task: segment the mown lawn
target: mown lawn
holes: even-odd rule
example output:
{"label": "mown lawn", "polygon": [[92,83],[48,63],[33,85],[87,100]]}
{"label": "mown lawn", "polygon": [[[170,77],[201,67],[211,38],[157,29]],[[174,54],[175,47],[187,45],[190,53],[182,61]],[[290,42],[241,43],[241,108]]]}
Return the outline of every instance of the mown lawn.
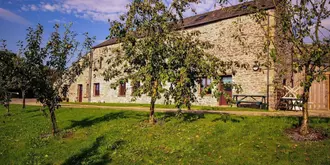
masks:
{"label": "mown lawn", "polygon": [[[229,107],[213,106],[202,106],[194,105],[190,108],[193,110],[210,110],[229,111],[262,111],[267,112],[268,110],[256,108],[237,107],[233,107],[227,106]],[[116,107],[144,107],[149,108],[150,106],[150,104],[135,103],[98,103],[80,102],[63,102],[63,104],[83,105],[105,106]],[[157,108],[161,108],[178,109],[172,104],[156,104],[155,107]],[[187,109],[184,105],[183,108],[183,109]]]}
{"label": "mown lawn", "polygon": [[[298,124],[298,119],[291,117],[246,117],[222,115],[193,115],[185,114],[180,120],[172,114],[157,113],[158,123],[152,126],[146,123],[148,117],[146,112],[120,111],[101,109],[74,109],[64,108],[57,110],[58,125],[63,132],[56,137],[48,136],[50,129],[49,119],[44,117],[37,107],[29,107],[23,112],[20,107],[13,105],[12,116],[4,116],[5,110],[0,107],[0,164],[120,164],[330,164],[330,139],[319,142],[293,142],[285,135],[284,130]],[[313,128],[323,128],[330,135],[330,119],[319,119],[315,118],[311,120]]]}

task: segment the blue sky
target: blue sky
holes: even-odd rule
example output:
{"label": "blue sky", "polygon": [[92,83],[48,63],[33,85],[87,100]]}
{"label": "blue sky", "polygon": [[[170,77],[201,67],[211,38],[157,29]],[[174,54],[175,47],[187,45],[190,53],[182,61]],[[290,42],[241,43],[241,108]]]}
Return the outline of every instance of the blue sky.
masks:
{"label": "blue sky", "polygon": [[[45,39],[48,39],[52,30],[53,24],[58,23],[63,24],[71,22],[73,23],[73,30],[80,34],[87,32],[92,36],[96,36],[96,41],[95,45],[103,42],[109,33],[109,26],[108,19],[113,20],[117,20],[119,15],[127,11],[126,6],[132,0],[40,0],[0,0],[0,39],[4,39],[7,40],[8,49],[16,52],[18,49],[16,45],[17,41],[25,39],[26,33],[26,29],[29,27],[34,27],[39,23],[43,25],[45,29]],[[214,6],[218,0],[201,0],[200,4],[193,6],[198,14],[204,13],[215,9],[219,6]],[[330,19],[323,23],[325,26],[330,28]],[[191,12],[186,12],[185,17],[190,16],[194,14]],[[231,0],[231,4],[237,4],[239,0]],[[173,0],[164,0],[167,5]]]}
{"label": "blue sky", "polygon": [[[39,23],[43,25],[45,29],[45,37],[47,39],[52,31],[52,27],[56,23],[64,24],[65,23],[73,22],[73,30],[80,34],[87,32],[92,36],[96,36],[96,41],[95,45],[104,41],[109,32],[109,26],[108,19],[113,20],[118,19],[118,16],[126,11],[126,6],[131,0],[40,0],[0,0],[0,39],[3,39],[7,40],[8,49],[16,52],[18,48],[16,45],[17,41],[24,40],[26,33],[26,29],[29,27],[34,27]],[[213,10],[215,9],[214,4],[216,4],[216,0],[202,0],[202,3],[195,7],[198,13],[202,13]],[[186,16],[192,15],[192,13],[187,11]],[[172,0],[163,0],[168,4]]]}

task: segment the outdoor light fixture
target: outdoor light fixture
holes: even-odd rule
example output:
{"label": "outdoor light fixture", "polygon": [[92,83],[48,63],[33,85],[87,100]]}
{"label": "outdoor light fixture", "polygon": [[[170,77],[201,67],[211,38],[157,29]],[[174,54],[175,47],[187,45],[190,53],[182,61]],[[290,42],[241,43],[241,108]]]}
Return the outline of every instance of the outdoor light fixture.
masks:
{"label": "outdoor light fixture", "polygon": [[255,63],[252,68],[254,72],[255,71],[258,71],[260,68],[258,61],[255,61]]}

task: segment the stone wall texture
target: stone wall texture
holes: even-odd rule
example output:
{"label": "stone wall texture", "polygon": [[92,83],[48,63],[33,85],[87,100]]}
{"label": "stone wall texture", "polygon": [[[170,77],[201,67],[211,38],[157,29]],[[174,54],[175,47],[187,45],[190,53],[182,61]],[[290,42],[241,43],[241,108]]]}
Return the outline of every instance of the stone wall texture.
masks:
{"label": "stone wall texture", "polygon": [[[233,82],[241,85],[243,91],[239,94],[250,94],[267,95],[267,67],[261,66],[259,71],[253,71],[252,68],[256,61],[261,64],[267,61],[268,52],[264,50],[265,43],[267,40],[267,35],[274,36],[275,21],[271,16],[269,19],[269,23],[267,20],[260,24],[255,22],[249,14],[242,16],[211,23],[193,28],[187,29],[188,31],[199,30],[201,33],[200,39],[209,41],[215,45],[215,47],[208,51],[223,60],[227,60],[238,61],[249,65],[248,69],[238,68],[236,70],[236,74],[232,76]],[[131,102],[131,87],[129,81],[126,86],[127,90],[126,97],[118,96],[118,88],[114,90],[110,88],[110,82],[105,81],[101,74],[107,66],[106,61],[109,54],[110,56],[112,51],[104,52],[104,48],[96,48],[93,53],[93,57],[95,62],[93,67],[99,69],[92,72],[92,85],[96,83],[100,83],[100,96],[94,96],[92,86],[91,99],[92,102],[102,102],[125,103]],[[77,92],[78,84],[82,84],[84,89],[83,102],[87,102],[88,100],[87,85],[89,81],[88,78],[88,69],[79,77],[75,83],[70,86],[69,97],[70,101],[77,101],[78,96]],[[215,98],[211,96],[205,96],[202,98],[198,97],[197,105],[210,105],[215,106],[219,105],[219,101]],[[274,93],[273,81],[275,72],[272,66],[269,71],[269,77],[270,93]],[[149,103],[150,99],[145,95],[134,102],[139,103]],[[119,46],[117,43],[106,47],[111,49]],[[163,99],[156,102],[159,104],[163,103]],[[274,10],[268,10],[269,13],[275,13]],[[102,68],[100,68],[100,58],[102,63]],[[232,94],[236,94],[234,89]],[[270,32],[268,35],[268,26]]]}

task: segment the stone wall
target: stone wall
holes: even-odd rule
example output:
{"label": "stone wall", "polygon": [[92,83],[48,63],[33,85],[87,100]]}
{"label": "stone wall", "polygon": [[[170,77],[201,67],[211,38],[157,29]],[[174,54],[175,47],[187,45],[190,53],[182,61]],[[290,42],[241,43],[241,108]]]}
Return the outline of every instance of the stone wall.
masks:
{"label": "stone wall", "polygon": [[[241,85],[243,90],[241,94],[256,94],[267,95],[267,67],[261,67],[259,71],[253,71],[252,68],[256,60],[259,63],[264,63],[269,52],[264,52],[264,45],[266,41],[265,33],[268,26],[268,21],[262,22],[262,26],[254,21],[251,17],[251,15],[245,15],[208,24],[193,28],[187,29],[188,31],[199,30],[201,33],[200,39],[209,41],[215,45],[214,48],[208,51],[221,59],[226,60],[238,61],[250,65],[248,69],[236,68],[236,74],[232,75],[233,82]],[[126,103],[131,101],[131,88],[128,82],[126,86],[127,88],[126,97],[122,97],[118,96],[118,88],[115,90],[110,88],[110,82],[106,82],[101,74],[107,66],[106,63],[107,56],[112,54],[111,51],[103,52],[105,48],[98,48],[94,50],[93,57],[95,62],[94,67],[98,68],[98,70],[93,72],[92,83],[100,83],[100,96],[94,97],[92,89],[91,100],[93,102],[107,102]],[[70,90],[70,101],[77,97],[77,88],[78,84],[83,84],[86,92],[86,85],[88,82],[88,69],[84,74],[79,77],[77,83],[71,85]],[[205,105],[211,105],[215,106],[219,105],[219,101],[211,96],[204,96],[204,98],[198,98],[198,102],[194,104]],[[149,103],[150,99],[145,96],[136,100],[137,103]],[[274,72],[271,67],[270,74],[270,83],[272,83]],[[113,45],[107,46],[107,48],[112,49],[118,47],[118,43]],[[99,68],[99,59],[103,57],[102,64],[102,68]],[[274,27],[275,21],[271,18],[270,23],[272,28]],[[158,100],[157,103],[163,103],[163,100]],[[240,36],[241,41],[240,43],[239,39],[234,36]],[[274,9],[267,12],[273,13]],[[274,34],[274,29],[270,31]],[[234,89],[232,94],[236,94]],[[231,74],[230,70],[227,74]],[[84,101],[88,101],[84,97]]]}
{"label": "stone wall", "polygon": [[68,95],[69,101],[72,102],[78,102],[78,84],[81,84],[83,87],[82,101],[84,102],[88,102],[88,100],[89,92],[87,88],[87,84],[89,84],[89,72],[88,67],[87,69],[83,71],[83,73],[79,76],[77,78],[75,82],[76,83],[71,84],[69,88]]}

